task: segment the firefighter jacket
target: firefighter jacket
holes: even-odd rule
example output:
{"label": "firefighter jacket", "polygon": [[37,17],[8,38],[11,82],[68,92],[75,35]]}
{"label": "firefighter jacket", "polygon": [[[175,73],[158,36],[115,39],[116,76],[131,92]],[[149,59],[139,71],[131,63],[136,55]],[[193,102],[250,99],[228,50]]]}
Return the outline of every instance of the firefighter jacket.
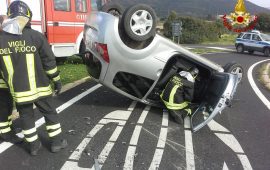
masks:
{"label": "firefighter jacket", "polygon": [[0,75],[0,89],[7,89],[8,87],[1,74]]}
{"label": "firefighter jacket", "polygon": [[160,96],[162,100],[168,109],[173,110],[178,110],[187,108],[189,104],[193,99],[194,89],[194,79],[189,72],[183,71],[181,71],[181,72],[175,75],[170,79],[165,88]]}
{"label": "firefighter jacket", "polygon": [[0,71],[2,72],[5,82],[7,82],[8,86],[16,104],[21,104],[32,103],[36,101],[40,98],[52,95],[52,89],[50,85],[50,80],[56,81],[60,80],[59,72],[58,71],[56,65],[55,57],[45,37],[40,33],[27,27],[23,29],[22,35],[11,34],[3,31],[0,32]]}

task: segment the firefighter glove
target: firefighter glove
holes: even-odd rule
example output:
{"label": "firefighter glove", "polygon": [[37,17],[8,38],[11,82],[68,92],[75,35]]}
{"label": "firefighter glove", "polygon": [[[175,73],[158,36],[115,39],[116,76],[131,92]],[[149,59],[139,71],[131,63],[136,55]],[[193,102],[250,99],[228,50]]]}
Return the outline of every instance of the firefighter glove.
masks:
{"label": "firefighter glove", "polygon": [[61,81],[57,81],[55,82],[54,83],[54,91],[56,95],[59,95],[61,91],[62,87],[62,85]]}

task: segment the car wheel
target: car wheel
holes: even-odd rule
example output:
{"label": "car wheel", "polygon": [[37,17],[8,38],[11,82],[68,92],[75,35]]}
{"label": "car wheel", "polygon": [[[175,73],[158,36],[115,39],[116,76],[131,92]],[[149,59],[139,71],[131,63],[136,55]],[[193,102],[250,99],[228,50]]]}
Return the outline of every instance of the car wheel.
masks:
{"label": "car wheel", "polygon": [[101,11],[111,14],[114,16],[119,17],[123,14],[123,8],[120,4],[116,3],[107,3],[109,4],[105,4],[101,9]]}
{"label": "car wheel", "polygon": [[224,68],[224,72],[228,73],[237,74],[238,76],[238,83],[240,83],[242,79],[244,73],[243,68],[242,66],[234,62],[231,62],[227,64],[222,68]]}
{"label": "car wheel", "polygon": [[254,52],[254,50],[249,50],[248,52],[249,54],[253,54]]}
{"label": "car wheel", "polygon": [[124,29],[128,37],[135,41],[144,41],[150,38],[151,37],[155,36],[156,32],[156,22],[157,18],[154,10],[150,7],[146,5],[142,4],[138,4],[138,5],[131,6],[131,7],[127,9],[123,15],[122,20],[124,27]]}
{"label": "car wheel", "polygon": [[240,44],[241,45],[236,46],[238,47],[236,48],[238,53],[243,53],[244,51],[244,46]]}
{"label": "car wheel", "polygon": [[267,57],[269,57],[270,55],[270,48],[266,48],[264,51],[264,55]]}

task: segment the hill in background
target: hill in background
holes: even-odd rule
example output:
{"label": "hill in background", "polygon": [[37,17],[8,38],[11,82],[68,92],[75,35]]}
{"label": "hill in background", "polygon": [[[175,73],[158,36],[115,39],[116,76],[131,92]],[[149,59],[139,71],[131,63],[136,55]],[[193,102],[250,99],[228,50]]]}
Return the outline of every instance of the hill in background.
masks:
{"label": "hill in background", "polygon": [[[156,12],[159,17],[163,17],[167,16],[169,12],[173,10],[177,12],[177,13],[181,15],[192,16],[203,18],[207,17],[209,15],[215,16],[218,15],[229,14],[234,11],[235,3],[236,5],[236,0],[181,0],[114,0],[112,1],[117,2],[119,3],[125,7],[127,7],[133,4],[135,4],[142,3],[150,5],[153,9],[154,8]],[[256,5],[248,1],[244,1],[248,12],[252,14],[257,14],[262,12],[266,13],[270,13],[270,9],[264,8]]]}

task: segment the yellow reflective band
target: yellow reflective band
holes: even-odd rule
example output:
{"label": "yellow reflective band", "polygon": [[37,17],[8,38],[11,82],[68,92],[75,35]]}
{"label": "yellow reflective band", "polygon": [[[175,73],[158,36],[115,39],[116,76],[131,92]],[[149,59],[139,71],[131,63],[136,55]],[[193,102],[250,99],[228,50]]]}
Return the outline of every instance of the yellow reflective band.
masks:
{"label": "yellow reflective band", "polygon": [[27,68],[29,80],[30,87],[30,91],[32,91],[36,89],[37,89],[36,84],[35,71],[35,67],[34,54],[26,54],[26,58]]}
{"label": "yellow reflective band", "polygon": [[35,135],[35,136],[28,138],[25,137],[25,140],[28,142],[32,142],[38,139],[38,135]]}
{"label": "yellow reflective band", "polygon": [[[35,94],[34,94],[31,96],[16,98],[15,99],[16,102],[19,103],[31,101],[38,99],[40,97],[48,96],[52,94],[52,92],[51,87],[49,91],[44,91],[46,92],[39,91]],[[17,94],[16,92],[15,96]]]}
{"label": "yellow reflective band", "polygon": [[53,132],[49,133],[48,132],[49,137],[53,137],[61,133],[62,132],[61,128]]}
{"label": "yellow reflective band", "polygon": [[3,60],[5,64],[8,74],[8,82],[11,94],[14,96],[13,80],[14,70],[14,69],[10,56],[3,56]]}
{"label": "yellow reflective band", "polygon": [[11,120],[9,123],[9,125],[10,127],[13,123]]}
{"label": "yellow reflective band", "polygon": [[45,72],[48,74],[51,75],[57,72],[57,67],[56,67],[53,69]]}
{"label": "yellow reflective band", "polygon": [[175,85],[172,90],[170,94],[169,101],[170,104],[173,104],[174,103],[174,99],[175,95],[176,92],[179,87],[178,85]]}
{"label": "yellow reflective band", "polygon": [[188,114],[189,115],[193,114],[192,113],[191,109],[185,109],[185,110]]}
{"label": "yellow reflective band", "polygon": [[9,122],[0,122],[0,127],[4,127],[9,125]]}
{"label": "yellow reflective band", "polygon": [[28,135],[36,132],[36,128],[34,128],[27,130],[23,130],[23,134],[26,135]]}
{"label": "yellow reflective band", "polygon": [[188,106],[188,103],[186,102],[184,102],[180,104],[172,104],[167,102],[163,100],[164,103],[168,109],[174,110],[178,110],[183,109]]}
{"label": "yellow reflective band", "polygon": [[60,80],[60,75],[56,76],[58,77],[53,78],[54,83],[55,82]]}
{"label": "yellow reflective band", "polygon": [[8,87],[4,80],[2,79],[0,79],[0,88],[8,88]]}
{"label": "yellow reflective band", "polygon": [[11,114],[9,117],[8,115],[8,120],[11,120],[12,118]]}
{"label": "yellow reflective band", "polygon": [[13,95],[17,98],[26,97],[29,97],[41,92],[45,92],[52,91],[51,87],[50,85],[46,87],[42,87],[31,90],[33,91],[19,92],[17,92]]}
{"label": "yellow reflective band", "polygon": [[2,129],[0,129],[0,134],[3,133],[1,134],[6,133],[7,133],[11,131],[11,128],[9,126],[8,128]]}
{"label": "yellow reflective band", "polygon": [[57,129],[61,127],[60,123],[58,123],[58,124],[46,126],[47,131],[48,130],[50,130],[53,129],[51,130]]}

